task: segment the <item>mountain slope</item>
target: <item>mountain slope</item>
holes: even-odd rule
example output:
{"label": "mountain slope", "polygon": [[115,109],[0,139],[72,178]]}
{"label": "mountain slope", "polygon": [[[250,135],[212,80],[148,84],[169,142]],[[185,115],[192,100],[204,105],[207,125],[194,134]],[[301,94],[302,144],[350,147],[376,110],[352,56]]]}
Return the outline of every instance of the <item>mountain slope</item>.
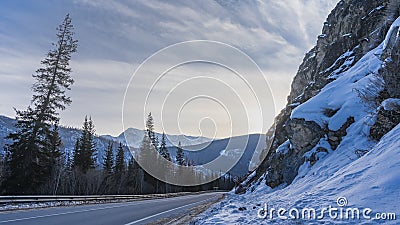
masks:
{"label": "mountain slope", "polygon": [[[392,77],[383,81],[384,77],[379,66],[388,58],[386,52],[394,48],[382,49],[388,47],[383,43],[391,25],[399,15],[399,8],[400,2],[387,0],[373,1],[342,0],[330,14],[315,47],[306,55],[292,84],[292,90],[287,105],[276,118],[273,129],[268,138],[270,148],[263,153],[267,156],[256,172],[256,176],[247,183],[239,191],[243,191],[253,182],[265,174],[265,182],[271,187],[276,187],[284,183],[290,184],[296,176],[299,168],[305,161],[304,154],[314,148],[325,136],[330,146],[318,150],[324,152],[328,152],[329,148],[336,149],[346,134],[347,128],[366,114],[361,111],[366,110],[367,114],[376,109],[376,105],[386,98],[387,85],[397,81]],[[277,154],[276,150],[284,144],[289,142],[293,149],[286,155]],[[309,100],[325,89],[332,89],[326,91],[316,100]],[[363,100],[370,101],[373,105],[363,104]],[[377,49],[380,44],[380,52],[376,53]],[[379,69],[379,75],[375,77],[373,73],[377,74]],[[333,90],[340,86],[341,90]],[[379,99],[372,99],[377,95]],[[354,108],[355,114],[351,115]],[[307,116],[314,116],[314,119]]]}
{"label": "mountain slope", "polygon": [[[388,0],[373,1],[341,0],[330,15],[315,48],[306,55],[292,84],[292,91],[288,99],[288,105],[276,119],[275,125],[267,138],[270,147],[264,153],[266,157],[261,166],[234,191],[244,195],[233,195],[209,211],[198,220],[199,224],[231,223],[250,224],[268,223],[270,218],[261,219],[256,217],[266,202],[273,209],[309,208],[338,207],[336,200],[341,197],[347,197],[349,207],[372,208],[372,218],[379,212],[399,214],[398,203],[400,196],[400,176],[395,172],[399,167],[399,157],[400,113],[400,2]],[[393,221],[363,219],[359,220],[347,220],[343,219],[343,224],[397,223]],[[341,223],[341,220],[329,218],[326,213],[324,218],[314,219],[312,223]],[[280,224],[293,224],[293,220],[278,218],[276,212],[273,222]],[[305,219],[296,222],[301,224],[312,222]]]}
{"label": "mountain slope", "polygon": [[[236,159],[242,152],[241,147],[245,148],[243,154],[237,164],[229,171],[232,175],[241,177],[245,175],[250,171],[253,170],[256,165],[260,163],[259,160],[259,154],[264,150],[266,146],[265,141],[265,135],[255,134],[250,134],[252,135],[247,135],[218,140],[215,140],[209,143],[205,143],[198,145],[188,146],[184,147],[184,153],[189,159],[194,161],[196,165],[201,165],[210,162],[216,158],[220,156],[225,157],[226,161],[229,163]],[[169,151],[174,159],[176,155],[176,147],[169,147]],[[245,143],[244,146],[240,143]]]}

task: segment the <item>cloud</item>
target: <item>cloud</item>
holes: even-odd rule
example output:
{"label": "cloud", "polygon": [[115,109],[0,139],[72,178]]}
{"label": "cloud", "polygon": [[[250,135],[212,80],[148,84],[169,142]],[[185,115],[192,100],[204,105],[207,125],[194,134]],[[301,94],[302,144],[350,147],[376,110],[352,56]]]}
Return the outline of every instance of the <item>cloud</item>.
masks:
{"label": "cloud", "polygon": [[[140,0],[136,1],[120,0],[116,1],[100,0],[88,0],[23,2],[4,0],[0,11],[0,76],[9,81],[0,83],[1,100],[0,112],[10,115],[12,106],[25,107],[29,102],[29,82],[33,82],[29,76],[37,69],[40,61],[51,46],[50,43],[55,41],[55,29],[66,13],[70,13],[76,29],[76,37],[79,41],[78,53],[74,55],[71,65],[73,69],[73,76],[76,82],[70,94],[74,102],[63,114],[62,123],[79,126],[84,114],[91,114],[96,121],[98,133],[110,133],[115,135],[121,132],[121,97],[125,90],[125,86],[136,67],[153,53],[169,45],[184,41],[199,39],[220,41],[235,46],[250,56],[262,69],[270,83],[279,108],[285,104],[286,96],[289,92],[290,83],[305,52],[313,46],[322,28],[323,22],[336,1],[317,0],[245,1],[225,1],[221,0],[211,1],[152,1]],[[212,49],[203,49],[210,54],[220,54]],[[141,117],[141,108],[138,106],[135,116]],[[137,127],[142,128],[142,123],[135,123]]]}

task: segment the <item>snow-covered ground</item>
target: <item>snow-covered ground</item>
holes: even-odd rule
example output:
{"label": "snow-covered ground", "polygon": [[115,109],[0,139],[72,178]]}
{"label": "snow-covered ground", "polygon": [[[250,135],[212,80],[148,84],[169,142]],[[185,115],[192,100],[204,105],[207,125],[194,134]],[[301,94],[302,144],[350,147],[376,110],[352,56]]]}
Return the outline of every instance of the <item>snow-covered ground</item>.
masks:
{"label": "snow-covered ground", "polygon": [[[364,156],[357,160],[350,158],[355,157],[343,148],[337,150],[330,154],[323,160],[319,161],[308,171],[304,177],[299,176],[291,185],[272,190],[264,184],[258,185],[254,192],[241,195],[236,195],[231,192],[225,200],[215,205],[196,220],[196,224],[265,224],[273,222],[279,224],[319,224],[323,222],[327,224],[371,224],[376,223],[399,224],[400,178],[400,143],[398,139],[400,132],[400,124],[390,132]],[[305,212],[306,217],[302,217],[302,209],[316,209],[316,219],[308,220],[308,212]],[[394,212],[397,220],[379,220],[375,218],[383,213],[388,217]],[[360,219],[352,219],[354,215],[345,211],[358,208]],[[283,215],[289,219],[279,219],[277,211],[281,208],[288,211]],[[267,213],[266,218],[262,219],[258,216],[263,216],[263,210],[267,204]],[[326,209],[323,218],[319,218],[324,207]],[[290,209],[292,213],[297,219],[290,218]],[[329,207],[332,207],[331,215],[329,215]],[[299,213],[299,217],[296,216],[296,209]],[[276,211],[270,213],[273,207]],[[343,215],[339,215],[342,208]],[[347,214],[350,219],[346,219]]]}
{"label": "snow-covered ground", "polygon": [[[348,70],[334,75],[337,79],[324,87],[319,94],[297,107],[292,113],[291,118],[301,118],[307,121],[314,121],[322,127],[328,126],[329,129],[335,131],[340,129],[350,117],[354,117],[354,123],[347,128],[347,132],[337,149],[333,151],[327,141],[327,137],[322,138],[315,148],[303,156],[308,157],[320,147],[327,149],[328,153],[320,152],[316,155],[319,159],[312,167],[308,160],[300,167],[297,177],[291,184],[272,189],[266,186],[262,176],[252,192],[241,195],[230,194],[227,198],[207,211],[194,221],[197,224],[265,224],[273,222],[279,224],[373,224],[377,223],[394,224],[400,224],[400,212],[399,208],[400,196],[400,124],[382,138],[377,144],[368,137],[370,127],[375,121],[377,111],[381,107],[387,108],[391,105],[399,103],[397,98],[384,101],[380,107],[369,103],[367,99],[376,97],[381,89],[383,84],[377,75],[379,68],[385,65],[379,57],[388,43],[388,39],[396,26],[400,26],[400,17],[393,24],[384,42],[375,49],[369,52],[352,67]],[[290,143],[286,142],[276,151],[286,154],[290,150]],[[334,115],[328,116],[323,113],[328,109],[335,111]],[[387,217],[394,217],[398,220],[391,220]],[[357,154],[357,150],[367,154]]]}
{"label": "snow-covered ground", "polygon": [[108,200],[110,201],[102,200],[98,200],[96,201],[51,201],[47,202],[29,203],[20,203],[4,204],[0,205],[0,213],[1,211],[20,210],[32,209],[41,208],[55,207],[66,206],[72,206],[88,204],[102,204],[112,202],[118,202],[122,200]]}

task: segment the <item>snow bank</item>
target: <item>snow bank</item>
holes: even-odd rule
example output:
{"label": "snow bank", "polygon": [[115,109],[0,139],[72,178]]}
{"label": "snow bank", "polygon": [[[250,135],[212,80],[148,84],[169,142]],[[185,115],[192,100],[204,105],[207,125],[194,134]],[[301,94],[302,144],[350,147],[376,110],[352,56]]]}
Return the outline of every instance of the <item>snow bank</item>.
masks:
{"label": "snow bank", "polygon": [[[265,185],[259,185],[254,192],[243,195],[231,195],[224,201],[216,205],[203,214],[201,218],[197,219],[196,224],[266,224],[272,222],[276,224],[311,223],[333,223],[332,219],[327,215],[319,220],[306,221],[280,220],[276,214],[273,221],[258,218],[258,211],[267,203],[270,208],[298,209],[307,208],[314,208],[319,212],[325,207],[338,207],[337,200],[346,198],[348,208],[357,208],[361,210],[367,208],[371,208],[370,219],[335,220],[335,224],[371,224],[376,223],[397,224],[397,220],[375,220],[376,213],[395,213],[396,217],[400,217],[398,205],[400,198],[400,160],[400,143],[398,139],[400,132],[400,124],[383,137],[380,142],[365,155],[352,163],[342,162],[347,156],[345,149],[339,149],[330,154],[323,160],[317,162],[311,169],[306,163],[303,168],[307,174],[304,178],[298,178],[290,185],[284,188],[273,190]],[[332,167],[335,163],[338,167]]]}

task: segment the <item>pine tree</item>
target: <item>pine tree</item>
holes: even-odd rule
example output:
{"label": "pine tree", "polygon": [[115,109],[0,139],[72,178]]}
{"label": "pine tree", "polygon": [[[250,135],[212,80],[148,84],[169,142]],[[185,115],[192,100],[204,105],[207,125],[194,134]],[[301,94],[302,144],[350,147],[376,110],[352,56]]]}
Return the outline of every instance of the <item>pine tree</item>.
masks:
{"label": "pine tree", "polygon": [[138,167],[136,161],[135,163],[134,157],[131,157],[128,164],[127,175],[127,183],[126,181],[127,189],[127,193],[125,194],[136,194],[137,192],[138,186],[139,186],[136,178],[137,174]]}
{"label": "pine tree", "polygon": [[144,169],[142,169],[141,173],[143,173],[143,180],[141,190],[144,193],[149,193],[152,191],[148,189],[144,190],[143,186],[149,187],[144,184],[152,185],[151,186],[155,189],[154,192],[157,188],[157,180],[151,175],[147,172],[145,171],[155,171],[158,169],[158,165],[153,162],[157,161],[158,154],[157,154],[151,141],[147,134],[145,134],[142,141],[141,145],[138,151],[138,161],[140,164]]}
{"label": "pine tree", "polygon": [[114,173],[114,183],[116,190],[117,193],[120,194],[123,188],[125,180],[125,162],[124,149],[122,143],[120,143],[118,149],[115,162]]}
{"label": "pine tree", "polygon": [[25,111],[16,110],[17,118],[18,121],[16,125],[17,131],[8,135],[7,138],[11,140],[11,144],[6,147],[10,156],[7,162],[8,174],[4,187],[9,194],[36,194],[40,186],[44,184],[50,175],[49,170],[47,166],[56,160],[49,158],[50,147],[47,138],[55,140],[54,134],[51,130],[52,125],[56,125],[59,120],[59,115],[58,110],[63,110],[71,103],[71,99],[65,95],[65,91],[69,90],[74,81],[70,76],[71,71],[69,64],[72,53],[76,52],[77,46],[77,41],[73,39],[73,26],[68,14],[62,23],[57,29],[57,43],[53,44],[55,48],[50,50],[45,58],[41,63],[42,67],[37,70],[33,77],[35,81],[32,87],[34,93],[31,104]]}
{"label": "pine tree", "polygon": [[100,188],[102,192],[108,194],[112,192],[113,188],[113,170],[114,164],[113,149],[113,145],[111,141],[109,141],[106,151],[106,154],[103,160],[103,180]]}
{"label": "pine tree", "polygon": [[76,139],[73,152],[71,167],[74,168],[75,168],[81,163],[80,161],[81,157],[80,146],[80,137]]}
{"label": "pine tree", "polygon": [[103,172],[105,175],[107,177],[111,175],[112,175],[113,171],[114,162],[113,155],[113,145],[111,141],[110,141],[107,148],[106,153],[103,164]]}
{"label": "pine tree", "polygon": [[[73,159],[70,154],[68,151],[65,157],[65,162],[66,160],[65,167],[66,175],[69,176],[71,175],[73,166]],[[73,155],[73,152],[72,153]]]}
{"label": "pine tree", "polygon": [[183,166],[185,163],[184,156],[185,158],[184,153],[182,147],[181,148],[181,144],[180,141],[177,147],[176,159],[176,163],[181,166]]}
{"label": "pine tree", "polygon": [[61,166],[59,164],[62,154],[61,150],[62,144],[61,137],[60,139],[59,132],[58,123],[56,123],[46,139],[47,144],[46,142],[47,147],[44,150],[47,155],[47,169],[48,169],[50,173],[54,171],[55,170],[57,166]]}
{"label": "pine tree", "polygon": [[147,135],[153,145],[156,150],[158,149],[158,139],[155,134],[154,129],[154,120],[152,116],[151,111],[148,115],[146,122],[146,129]]}
{"label": "pine tree", "polygon": [[146,122],[146,129],[148,137],[151,139],[153,138],[154,130],[154,123],[153,118],[151,113],[151,111],[148,115]]}
{"label": "pine tree", "polygon": [[44,150],[45,154],[46,154],[47,158],[45,161],[47,166],[47,170],[46,174],[49,174],[48,180],[46,182],[50,188],[52,188],[53,193],[54,195],[57,191],[60,180],[63,165],[62,158],[62,151],[61,153],[62,142],[59,133],[58,123],[56,123],[51,131],[49,136],[46,138],[47,146]]}
{"label": "pine tree", "polygon": [[152,157],[152,151],[153,147],[150,139],[147,134],[145,135],[144,135],[141,145],[138,151],[139,153],[138,158],[140,162],[140,164],[144,165],[144,167],[148,167],[150,163],[150,161],[149,160],[154,157]]}
{"label": "pine tree", "polygon": [[116,157],[115,167],[114,171],[115,170],[116,177],[121,178],[123,175],[125,171],[125,162],[124,149],[122,143],[120,143],[118,149]]}
{"label": "pine tree", "polygon": [[166,146],[166,136],[164,132],[163,132],[160,146],[159,151],[161,156],[170,161],[171,161],[170,153],[169,152]]}
{"label": "pine tree", "polygon": [[93,122],[91,118],[88,119],[86,115],[85,118],[84,123],[83,125],[81,137],[77,140],[75,147],[74,164],[74,168],[78,169],[80,171],[85,174],[88,170],[95,167],[95,157],[96,152],[94,139],[95,131]]}

